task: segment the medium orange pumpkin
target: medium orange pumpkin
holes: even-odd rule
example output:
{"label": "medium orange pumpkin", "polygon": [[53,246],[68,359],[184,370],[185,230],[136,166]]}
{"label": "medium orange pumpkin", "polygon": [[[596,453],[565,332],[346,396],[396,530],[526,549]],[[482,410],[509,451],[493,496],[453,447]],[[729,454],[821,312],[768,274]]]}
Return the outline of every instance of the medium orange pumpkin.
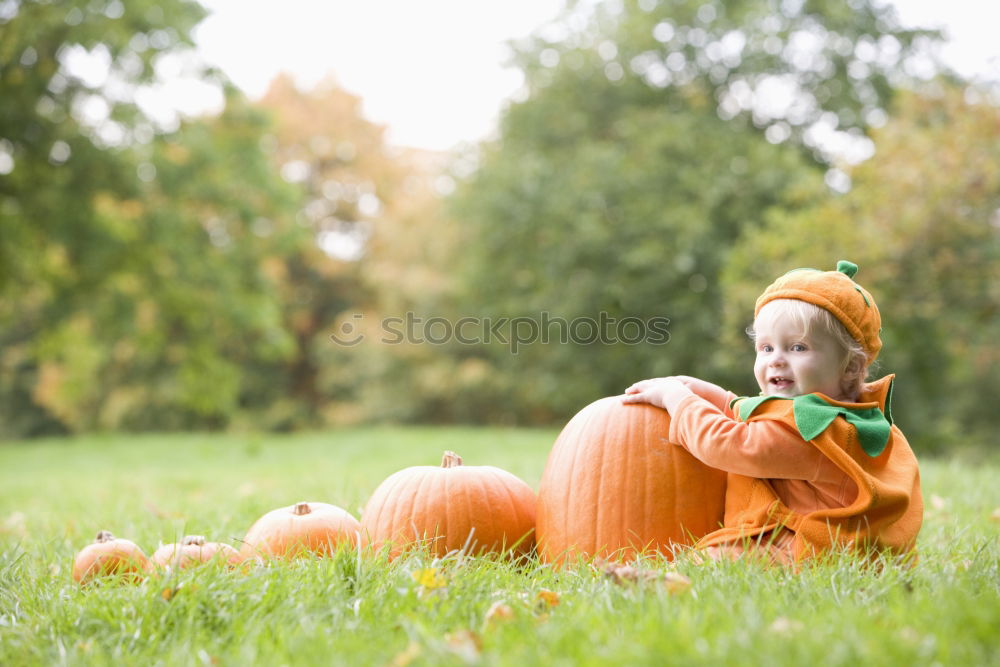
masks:
{"label": "medium orange pumpkin", "polygon": [[73,579],[82,585],[98,578],[113,575],[118,575],[129,581],[138,581],[150,568],[150,564],[142,549],[130,540],[115,538],[111,532],[103,530],[96,535],[95,542],[84,547],[75,557],[72,572]]}
{"label": "medium orange pumpkin", "polygon": [[240,560],[239,553],[236,549],[229,545],[217,542],[207,542],[203,536],[189,535],[183,538],[181,542],[163,545],[154,552],[150,559],[153,564],[164,568],[183,569],[209,562],[236,564]]}
{"label": "medium orange pumpkin", "polygon": [[328,555],[334,552],[342,542],[356,547],[360,528],[359,522],[351,514],[339,507],[329,504],[317,502],[301,502],[294,505],[277,509],[265,514],[252,525],[245,537],[240,553],[242,559],[257,557],[286,558],[311,554]]}
{"label": "medium orange pumpkin", "polygon": [[390,544],[390,554],[394,557],[407,547],[419,543],[426,544],[435,555],[443,556],[450,552],[463,549],[478,554],[510,550],[519,555],[533,550],[536,496],[531,487],[515,475],[494,466],[463,466],[461,457],[447,450],[440,466],[413,466],[392,474],[377,487],[361,516],[362,534],[367,543],[376,548]]}
{"label": "medium orange pumpkin", "polygon": [[658,551],[670,558],[672,545],[687,545],[718,527],[723,519],[727,474],[703,464],[679,446],[666,441],[671,419],[665,410],[646,404],[622,404],[619,396],[599,399],[576,414],[560,433],[550,453],[541,479],[538,502],[537,537],[541,559],[549,563],[580,557],[628,559],[639,553]]}

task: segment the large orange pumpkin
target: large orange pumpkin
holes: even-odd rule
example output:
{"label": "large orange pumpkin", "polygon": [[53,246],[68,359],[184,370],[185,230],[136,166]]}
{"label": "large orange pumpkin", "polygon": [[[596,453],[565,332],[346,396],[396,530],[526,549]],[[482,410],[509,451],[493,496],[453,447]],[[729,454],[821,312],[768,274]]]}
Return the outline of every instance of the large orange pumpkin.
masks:
{"label": "large orange pumpkin", "polygon": [[529,553],[534,546],[535,509],[536,497],[531,487],[515,475],[494,466],[464,466],[460,457],[453,452],[445,452],[441,466],[414,466],[394,473],[379,485],[368,502],[361,518],[363,538],[376,549],[390,544],[390,554],[394,556],[413,544],[425,544],[436,556],[463,549],[470,553],[500,552],[512,549],[515,554]]}
{"label": "large orange pumpkin", "polygon": [[267,513],[258,519],[247,532],[240,553],[241,558],[287,558],[310,554],[327,555],[335,551],[341,543],[356,545],[360,528],[358,521],[349,513],[341,508],[330,504],[317,502],[301,502],[294,505],[277,509]]}
{"label": "large orange pumpkin", "polygon": [[638,553],[660,552],[670,558],[672,545],[685,545],[717,528],[723,519],[726,474],[699,462],[684,449],[667,441],[670,417],[665,410],[645,404],[622,404],[619,396],[599,399],[576,414],[560,433],[550,453],[540,484],[536,535],[541,559],[551,563],[579,557],[630,559]]}
{"label": "large orange pumpkin", "polygon": [[75,557],[72,572],[73,579],[82,585],[100,577],[118,575],[129,581],[139,581],[150,568],[150,564],[142,549],[128,539],[115,538],[111,532],[103,530],[97,534],[95,542],[84,547]]}

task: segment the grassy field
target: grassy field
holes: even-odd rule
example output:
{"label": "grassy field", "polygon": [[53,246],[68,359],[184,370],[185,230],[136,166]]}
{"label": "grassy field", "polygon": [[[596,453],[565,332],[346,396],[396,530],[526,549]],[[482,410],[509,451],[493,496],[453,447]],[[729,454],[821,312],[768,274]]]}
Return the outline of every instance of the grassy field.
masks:
{"label": "grassy field", "polygon": [[[468,464],[493,464],[512,471],[536,488],[555,432],[538,430],[387,428],[285,436],[195,435],[98,437],[0,445],[0,665],[65,664],[206,665],[441,665],[765,664],[770,665],[1000,665],[1000,463],[922,462],[926,508],[918,567],[861,568],[842,555],[797,574],[740,563],[644,562],[637,566],[653,575],[648,581],[619,583],[591,565],[557,571],[533,561],[516,564],[457,556],[436,561],[419,553],[393,562],[344,550],[331,558],[238,572],[208,568],[132,585],[77,586],[69,576],[73,555],[103,527],[135,541],[148,552],[189,532],[222,541],[238,540],[263,512],[301,500],[335,503],[357,515],[378,482],[401,467],[437,463],[444,449],[459,451]],[[685,575],[691,586],[672,585],[668,570]]]}

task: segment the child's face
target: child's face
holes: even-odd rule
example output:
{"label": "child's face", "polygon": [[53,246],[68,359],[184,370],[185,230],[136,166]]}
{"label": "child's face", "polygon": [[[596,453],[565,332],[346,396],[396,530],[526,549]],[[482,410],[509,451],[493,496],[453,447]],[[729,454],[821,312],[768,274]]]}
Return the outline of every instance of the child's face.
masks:
{"label": "child's face", "polygon": [[832,335],[819,329],[804,333],[787,320],[765,320],[755,323],[756,360],[754,370],[756,379],[764,395],[771,396],[791,397],[818,392],[836,400],[845,400],[841,387],[846,375],[847,356]]}

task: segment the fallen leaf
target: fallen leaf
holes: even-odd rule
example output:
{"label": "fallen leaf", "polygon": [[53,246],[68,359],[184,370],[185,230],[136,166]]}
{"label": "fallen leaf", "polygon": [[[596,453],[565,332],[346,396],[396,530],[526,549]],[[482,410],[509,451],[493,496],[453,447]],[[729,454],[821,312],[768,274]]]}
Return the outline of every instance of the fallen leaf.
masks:
{"label": "fallen leaf", "polygon": [[486,612],[484,620],[487,625],[492,625],[512,619],[514,615],[513,609],[507,604],[502,601],[495,601]]}
{"label": "fallen leaf", "polygon": [[658,579],[662,576],[661,572],[654,570],[637,568],[630,565],[621,565],[610,563],[604,567],[604,574],[616,584],[622,585],[634,583],[646,582]]}
{"label": "fallen leaf", "polygon": [[426,589],[431,590],[445,587],[448,583],[446,578],[441,574],[437,568],[426,568],[415,570],[411,575],[415,582],[420,586]]}
{"label": "fallen leaf", "polygon": [[789,634],[797,631],[801,629],[804,625],[799,621],[783,617],[779,617],[770,625],[769,629],[773,632],[780,634]]}
{"label": "fallen leaf", "polygon": [[482,641],[480,636],[476,633],[470,630],[461,630],[456,632],[446,634],[444,637],[448,650],[466,662],[470,663],[478,661],[482,648]]}
{"label": "fallen leaf", "polygon": [[391,663],[392,667],[406,667],[417,658],[420,656],[422,648],[419,644],[411,641],[408,646],[394,657]]}
{"label": "fallen leaf", "polygon": [[541,589],[537,595],[537,600],[545,606],[548,607],[553,607],[560,604],[560,597],[558,593],[545,589]]}
{"label": "fallen leaf", "polygon": [[991,519],[994,521],[1000,522],[1000,507],[999,507],[995,509],[994,510],[991,515]]}
{"label": "fallen leaf", "polygon": [[215,665],[219,664],[219,658],[211,655],[207,653],[204,649],[200,649],[197,654],[203,665]]}
{"label": "fallen leaf", "polygon": [[27,517],[23,512],[15,511],[5,518],[2,524],[0,524],[0,533],[6,533],[24,538],[27,534]]}
{"label": "fallen leaf", "polygon": [[664,575],[664,587],[670,595],[675,595],[685,593],[691,588],[692,582],[688,577],[676,572],[666,572]]}

